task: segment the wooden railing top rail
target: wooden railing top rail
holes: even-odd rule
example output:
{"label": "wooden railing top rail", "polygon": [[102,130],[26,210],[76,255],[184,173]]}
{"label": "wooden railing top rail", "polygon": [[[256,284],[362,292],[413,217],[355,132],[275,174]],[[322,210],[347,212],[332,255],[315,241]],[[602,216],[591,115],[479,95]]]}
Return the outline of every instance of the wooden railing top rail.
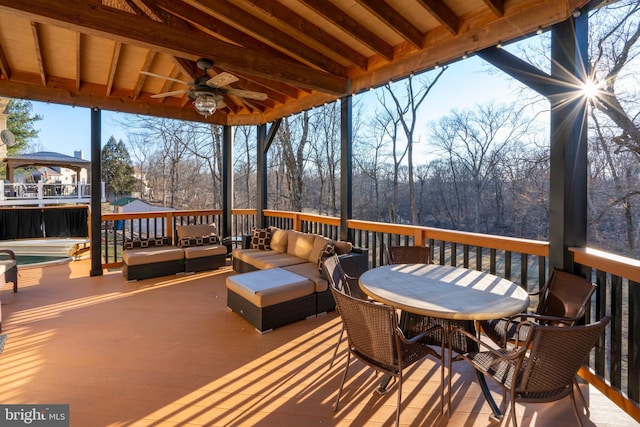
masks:
{"label": "wooden railing top rail", "polygon": [[257,211],[256,209],[234,209],[236,208],[232,209],[232,214],[237,215],[254,215],[258,212]]}
{"label": "wooden railing top rail", "polygon": [[126,213],[102,213],[102,220],[134,219],[149,218],[175,217],[192,216],[215,215],[223,214],[221,209],[216,209],[214,210],[181,210],[177,211],[173,210],[164,210],[144,212]]}
{"label": "wooden railing top rail", "polygon": [[358,220],[349,220],[348,224],[350,228],[363,230],[418,237],[418,233],[422,239],[431,239],[447,241],[452,241],[457,243],[494,249],[525,253],[540,256],[548,256],[549,242],[533,240],[499,236],[426,227],[383,223]]}
{"label": "wooden railing top rail", "polygon": [[630,258],[613,254],[599,250],[590,248],[577,248],[573,247],[568,249],[574,254],[574,261],[582,265],[588,266],[603,271],[605,271],[617,276],[626,278],[636,283],[640,283],[640,260]]}

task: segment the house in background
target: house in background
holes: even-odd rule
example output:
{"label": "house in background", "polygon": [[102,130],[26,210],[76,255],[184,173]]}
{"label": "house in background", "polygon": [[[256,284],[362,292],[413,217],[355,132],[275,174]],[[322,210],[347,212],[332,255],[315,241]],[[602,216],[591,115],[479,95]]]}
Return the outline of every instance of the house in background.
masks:
{"label": "house in background", "polygon": [[[176,209],[152,205],[138,198],[127,196],[116,200],[111,203],[111,209],[113,213],[136,213],[162,211],[172,211]],[[154,236],[156,235],[161,236],[165,235],[164,230],[167,230],[166,216],[162,217],[131,221],[133,234]],[[124,222],[118,222],[113,226],[117,230],[123,230]]]}

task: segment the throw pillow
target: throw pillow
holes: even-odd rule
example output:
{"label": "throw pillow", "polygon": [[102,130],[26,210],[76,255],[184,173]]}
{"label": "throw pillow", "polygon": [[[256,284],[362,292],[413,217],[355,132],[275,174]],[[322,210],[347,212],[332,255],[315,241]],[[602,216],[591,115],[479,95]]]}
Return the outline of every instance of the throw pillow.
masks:
{"label": "throw pillow", "polygon": [[333,242],[329,242],[324,245],[324,246],[320,252],[318,257],[317,264],[319,272],[322,274],[323,272],[322,264],[325,258],[332,256],[336,253],[335,250],[335,246]]}
{"label": "throw pillow", "polygon": [[123,243],[123,249],[127,250],[128,249],[142,248],[157,247],[167,246],[171,244],[171,240],[167,237],[159,237],[155,238],[139,239],[141,238],[126,239]]}
{"label": "throw pillow", "polygon": [[270,249],[270,242],[271,234],[269,229],[253,229],[251,244],[250,248],[255,249],[266,250]]}
{"label": "throw pillow", "polygon": [[351,242],[343,241],[334,241],[335,248],[336,252],[338,255],[349,254],[352,250],[353,246]]}
{"label": "throw pillow", "polygon": [[219,236],[207,235],[206,236],[194,237],[185,237],[179,240],[178,246],[181,248],[214,245],[220,245],[220,240]]}

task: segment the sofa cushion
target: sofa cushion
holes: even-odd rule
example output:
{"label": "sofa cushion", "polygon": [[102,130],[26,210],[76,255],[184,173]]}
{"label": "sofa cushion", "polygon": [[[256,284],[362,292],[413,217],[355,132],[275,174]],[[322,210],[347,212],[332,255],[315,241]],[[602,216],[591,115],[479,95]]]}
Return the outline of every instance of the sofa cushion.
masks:
{"label": "sofa cushion", "polygon": [[326,244],[331,242],[331,240],[323,236],[315,235],[313,246],[309,256],[308,261],[313,263],[317,263],[319,257],[321,252]]}
{"label": "sofa cushion", "polygon": [[252,237],[250,245],[250,249],[255,249],[266,250],[270,249],[271,232],[269,228],[265,229],[254,229],[252,233]]}
{"label": "sofa cushion", "polygon": [[264,307],[292,300],[312,294],[314,287],[312,283],[307,278],[279,268],[273,268],[273,269],[228,276],[226,283],[227,288],[238,294],[257,307]]}
{"label": "sofa cushion", "polygon": [[271,252],[269,256],[263,256],[254,258],[250,263],[255,267],[259,269],[266,269],[289,266],[303,263],[307,262],[307,260],[285,253],[281,253],[273,251],[269,251]]}
{"label": "sofa cushion", "polygon": [[222,255],[226,256],[227,250],[226,246],[218,245],[209,245],[207,246],[202,246],[188,247],[184,248],[184,255],[186,259],[192,259],[218,255]]}
{"label": "sofa cushion", "polygon": [[352,251],[353,247],[352,243],[351,242],[343,241],[336,241],[332,242],[334,243],[336,254],[341,255],[348,254]]}
{"label": "sofa cushion", "polygon": [[305,262],[305,263],[287,266],[282,268],[293,273],[303,276],[307,278],[314,283],[315,292],[323,292],[328,290],[328,281],[322,277],[315,263]]}
{"label": "sofa cushion", "polygon": [[315,234],[308,234],[296,231],[289,230],[288,234],[287,251],[288,254],[301,258],[306,261],[308,261],[310,254],[312,250],[315,238]]}
{"label": "sofa cushion", "polygon": [[279,229],[275,227],[269,227],[271,233],[270,244],[270,248],[275,251],[283,253],[287,253],[288,235],[288,231]]}
{"label": "sofa cushion", "polygon": [[253,249],[249,248],[245,249],[235,248],[232,252],[232,257],[236,258],[245,262],[251,263],[251,260],[259,258],[265,256],[269,256],[276,251],[268,250],[266,251],[257,249]]}
{"label": "sofa cushion", "polygon": [[141,239],[137,238],[131,239],[126,239],[123,243],[123,249],[128,250],[139,248],[147,248],[167,246],[171,245],[171,240],[167,237],[158,237],[160,238],[155,238]]}
{"label": "sofa cushion", "polygon": [[176,226],[176,232],[179,240],[189,237],[196,237],[216,235],[217,231],[215,224],[198,224],[194,225],[180,225]]}
{"label": "sofa cushion", "polygon": [[181,249],[174,246],[162,246],[164,247],[142,248],[131,249],[123,251],[122,256],[123,262],[129,266],[155,263],[168,261],[181,260],[184,258],[184,251]]}
{"label": "sofa cushion", "polygon": [[258,269],[264,269],[299,264],[307,261],[306,260],[284,253],[277,252],[272,250],[265,251],[257,249],[234,249],[232,253],[233,257]]}

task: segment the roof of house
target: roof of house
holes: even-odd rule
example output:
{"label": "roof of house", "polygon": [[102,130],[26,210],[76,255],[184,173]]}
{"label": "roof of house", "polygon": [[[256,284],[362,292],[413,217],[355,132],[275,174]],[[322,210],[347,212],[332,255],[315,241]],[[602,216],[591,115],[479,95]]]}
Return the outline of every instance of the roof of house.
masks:
{"label": "roof of house", "polygon": [[114,206],[124,206],[133,202],[137,200],[143,203],[147,203],[141,200],[141,199],[129,196],[125,196],[111,202],[110,204]]}

